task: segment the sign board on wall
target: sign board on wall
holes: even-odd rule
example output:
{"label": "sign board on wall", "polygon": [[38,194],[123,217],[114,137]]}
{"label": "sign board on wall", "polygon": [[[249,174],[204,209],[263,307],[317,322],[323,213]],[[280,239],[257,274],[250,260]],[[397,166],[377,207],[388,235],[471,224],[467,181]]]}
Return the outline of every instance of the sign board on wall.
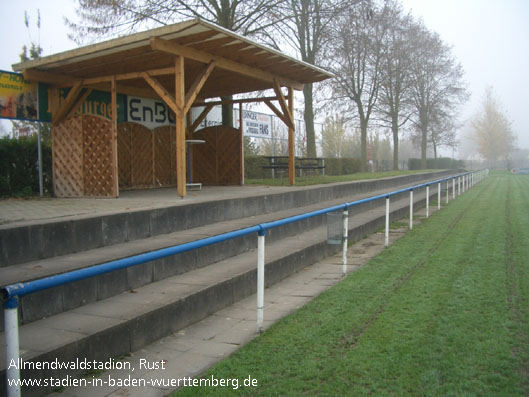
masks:
{"label": "sign board on wall", "polygon": [[244,136],[254,137],[259,138],[271,138],[272,126],[272,116],[270,115],[255,112],[243,110],[243,126]]}
{"label": "sign board on wall", "polygon": [[0,117],[3,118],[23,120],[38,120],[38,84],[25,80],[22,74],[4,71],[0,71]]}
{"label": "sign board on wall", "polygon": [[[272,138],[272,116],[265,114],[251,111],[243,110],[243,126],[244,136],[263,138]],[[208,127],[222,124],[222,111],[221,106],[214,106],[197,129],[198,130]],[[192,121],[196,120],[204,108],[202,107],[192,108]],[[233,109],[233,119],[237,128],[239,127],[239,109]]]}
{"label": "sign board on wall", "polygon": [[149,129],[153,129],[162,126],[171,125],[175,125],[175,115],[163,101],[137,97],[127,96],[127,121],[135,122],[141,124]]}

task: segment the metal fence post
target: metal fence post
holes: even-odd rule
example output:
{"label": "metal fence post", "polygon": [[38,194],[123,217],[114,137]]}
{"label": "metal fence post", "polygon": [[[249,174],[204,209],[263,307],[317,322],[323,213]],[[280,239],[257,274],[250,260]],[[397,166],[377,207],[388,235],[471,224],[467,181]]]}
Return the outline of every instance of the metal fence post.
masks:
{"label": "metal fence post", "polygon": [[258,252],[257,275],[257,331],[261,333],[263,330],[264,298],[264,274],[265,252],[265,236],[266,232],[262,229],[258,234]]}
{"label": "metal fence post", "polygon": [[343,266],[342,267],[343,275],[345,276],[347,272],[347,259],[348,237],[348,208],[346,207],[343,212],[343,239],[342,258],[342,262]]}
{"label": "metal fence post", "polygon": [[409,229],[412,230],[413,226],[413,190],[410,190],[410,218]]}
{"label": "metal fence post", "polygon": [[446,202],[448,205],[449,199],[449,182],[447,179],[446,187],[447,185],[446,190],[447,188],[446,193]]}
{"label": "metal fence post", "polygon": [[438,210],[440,210],[441,206],[441,182],[438,182],[438,198],[437,202],[438,206]]}
{"label": "metal fence post", "polygon": [[[7,397],[20,397],[21,388],[20,385],[19,352],[18,310],[18,297],[14,296],[4,303],[4,316],[6,347],[6,374],[8,383],[7,388]],[[14,361],[17,365],[12,365]],[[10,380],[12,383],[8,384]]]}
{"label": "metal fence post", "polygon": [[452,196],[454,200],[456,196],[455,187],[455,178],[452,178]]}
{"label": "metal fence post", "polygon": [[385,247],[388,247],[389,245],[389,218],[390,200],[390,195],[386,196],[386,202],[385,221]]}
{"label": "metal fence post", "polygon": [[461,194],[461,183],[460,185],[461,180],[460,182],[461,177],[459,175],[458,180],[458,196],[462,195]]}
{"label": "metal fence post", "polygon": [[427,185],[426,188],[426,218],[430,217],[429,216],[429,185]]}

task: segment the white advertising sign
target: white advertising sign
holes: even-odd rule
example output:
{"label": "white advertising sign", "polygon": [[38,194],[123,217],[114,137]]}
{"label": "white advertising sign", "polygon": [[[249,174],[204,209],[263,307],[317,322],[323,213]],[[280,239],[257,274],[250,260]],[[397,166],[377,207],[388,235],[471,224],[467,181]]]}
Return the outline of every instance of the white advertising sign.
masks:
{"label": "white advertising sign", "polygon": [[[170,125],[175,125],[175,115],[163,101],[139,97],[127,96],[127,121],[136,122],[150,129],[154,129],[161,126]],[[272,116],[256,112],[243,110],[243,128],[245,136],[261,138],[272,138]],[[196,130],[198,130],[208,127],[222,124],[222,110],[221,106],[214,106]],[[192,110],[192,121],[196,120],[203,110],[203,107],[194,107]],[[239,110],[234,108],[234,121],[238,128],[239,122]]]}
{"label": "white advertising sign", "polygon": [[175,125],[175,118],[174,114],[163,101],[145,98],[127,96],[127,120],[141,124],[150,129],[153,129],[161,126],[170,125]]}
{"label": "white advertising sign", "polygon": [[249,111],[243,110],[243,130],[245,136],[261,138],[271,138],[272,126],[272,116],[260,113]]}

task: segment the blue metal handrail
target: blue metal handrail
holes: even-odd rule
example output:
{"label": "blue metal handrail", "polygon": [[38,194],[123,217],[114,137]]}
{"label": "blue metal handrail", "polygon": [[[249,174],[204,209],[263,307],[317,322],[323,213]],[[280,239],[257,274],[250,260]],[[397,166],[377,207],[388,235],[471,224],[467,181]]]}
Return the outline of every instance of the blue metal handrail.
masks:
{"label": "blue metal handrail", "polygon": [[362,199],[298,215],[256,225],[206,238],[161,249],[101,264],[86,268],[23,283],[17,283],[5,286],[0,289],[1,298],[5,302],[16,297],[21,297],[36,292],[118,270],[200,248],[255,233],[264,234],[267,230],[313,217],[340,210],[344,210],[354,206],[389,197],[467,175],[473,172],[468,172],[436,180],[367,198]]}

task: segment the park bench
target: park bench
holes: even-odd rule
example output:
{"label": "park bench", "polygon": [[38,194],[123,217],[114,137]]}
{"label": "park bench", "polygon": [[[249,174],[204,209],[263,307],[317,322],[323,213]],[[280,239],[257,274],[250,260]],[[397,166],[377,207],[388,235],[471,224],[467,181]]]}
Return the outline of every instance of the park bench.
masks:
{"label": "park bench", "polygon": [[[299,171],[299,177],[303,176],[303,172],[306,170],[322,170],[323,175],[325,175],[325,158],[320,158],[296,157],[295,160],[295,169]],[[263,169],[282,170],[288,170],[288,156],[265,156],[266,161],[267,160],[268,164],[262,166]]]}

